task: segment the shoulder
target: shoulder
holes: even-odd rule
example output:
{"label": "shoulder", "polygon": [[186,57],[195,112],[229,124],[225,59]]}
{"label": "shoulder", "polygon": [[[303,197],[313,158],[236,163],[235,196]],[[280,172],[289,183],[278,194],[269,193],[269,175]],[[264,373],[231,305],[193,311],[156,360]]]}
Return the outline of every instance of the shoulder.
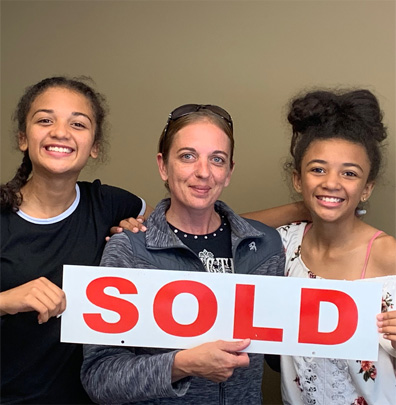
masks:
{"label": "shoulder", "polygon": [[13,212],[9,210],[1,210],[1,222],[4,221],[12,219],[16,214]]}
{"label": "shoulder", "polygon": [[117,233],[111,236],[110,240],[106,243],[105,249],[104,253],[111,251],[116,250],[123,246],[127,247],[130,245],[129,240],[126,234],[127,231],[123,231],[125,232]]}
{"label": "shoulder", "polygon": [[107,243],[104,249],[100,265],[110,267],[130,267],[131,263],[131,258],[133,254],[132,246],[128,237],[125,232],[113,235]]}
{"label": "shoulder", "polygon": [[106,212],[111,212],[115,218],[118,221],[131,216],[136,217],[136,216],[145,212],[146,204],[144,200],[129,191],[116,187],[102,184],[98,179],[93,182],[78,182],[81,195],[81,200],[97,206],[96,208]]}
{"label": "shoulder", "polygon": [[277,240],[279,237],[279,235],[275,228],[273,228],[259,221],[251,219],[241,217],[242,220],[248,223],[254,228],[259,231],[269,236],[275,237]]}
{"label": "shoulder", "polygon": [[132,193],[128,191],[121,188],[109,185],[103,184],[101,182],[98,178],[92,182],[80,181],[78,183],[81,192],[93,195],[111,196],[115,195],[116,196],[124,195],[125,196],[133,196],[139,198]]}
{"label": "shoulder", "polygon": [[284,234],[290,234],[288,235],[295,234],[304,233],[304,231],[309,222],[303,221],[295,222],[278,227],[277,230],[281,235]]}
{"label": "shoulder", "polygon": [[[284,261],[284,248],[279,234],[275,229],[255,220],[247,219],[243,219],[253,230],[253,232],[249,230],[245,235],[244,242],[241,243],[240,247],[244,250],[244,243],[248,243],[249,249],[260,253],[254,256],[261,257],[260,259],[263,263],[269,260],[273,261],[275,272],[273,275],[283,275]],[[282,268],[282,272],[277,272],[278,268]],[[252,239],[256,242],[249,243]],[[268,273],[265,274],[272,274],[272,272]]]}
{"label": "shoulder", "polygon": [[2,232],[8,230],[10,231],[16,229],[13,227],[17,227],[17,229],[21,228],[25,228],[25,225],[28,225],[29,223],[21,218],[18,214],[19,213],[7,210],[3,210],[5,211],[1,211],[0,224],[0,228]]}
{"label": "shoulder", "polygon": [[132,232],[128,230],[124,230],[123,234],[125,239],[127,239],[132,248],[137,247],[142,247],[146,248],[146,232],[142,232],[140,231],[136,233]]}
{"label": "shoulder", "polygon": [[24,225],[27,221],[18,221],[19,215],[13,212],[8,210],[3,210],[5,211],[1,211],[0,224],[1,236],[0,241],[2,246],[6,244],[10,235],[13,234],[15,237],[15,233],[20,231],[25,232]]}
{"label": "shoulder", "polygon": [[310,223],[306,222],[297,222],[289,224],[277,228],[277,230],[280,235],[283,243],[286,247],[291,241],[296,240],[301,241],[304,235],[304,233],[306,226]]}
{"label": "shoulder", "polygon": [[146,236],[146,232],[141,232],[134,233],[128,230],[124,230],[123,232],[118,234],[114,234],[110,239],[106,247],[107,250],[111,250],[115,252],[115,253],[121,249],[135,255],[139,254],[145,256],[147,251]]}
{"label": "shoulder", "polygon": [[375,265],[377,269],[381,272],[381,275],[396,275],[396,239],[389,235],[384,233],[378,236],[373,243],[371,255],[371,259]]}
{"label": "shoulder", "polygon": [[221,201],[216,201],[216,209],[219,213],[227,218],[231,225],[231,227],[237,234],[247,236],[259,236],[256,231],[266,236],[276,238],[274,239],[279,239],[279,235],[277,233],[275,229],[263,223],[253,219],[244,218],[234,212],[228,205]]}

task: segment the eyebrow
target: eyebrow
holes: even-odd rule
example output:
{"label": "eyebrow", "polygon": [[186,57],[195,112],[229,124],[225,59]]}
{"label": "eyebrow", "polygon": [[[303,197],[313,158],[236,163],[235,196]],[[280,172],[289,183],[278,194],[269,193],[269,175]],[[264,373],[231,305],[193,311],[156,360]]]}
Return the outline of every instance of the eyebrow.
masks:
{"label": "eyebrow", "polygon": [[[32,117],[38,113],[41,112],[50,113],[48,114],[53,114],[55,111],[51,109],[39,109],[33,113]],[[72,112],[71,115],[74,116],[82,116],[86,117],[92,124],[92,121],[90,117],[86,114],[81,112]]]}
{"label": "eyebrow", "polygon": [[[328,163],[327,161],[318,159],[314,159],[310,161],[308,161],[306,166],[308,166],[315,163],[323,164],[323,165]],[[355,167],[363,171],[362,167],[359,165],[355,163],[352,163],[346,162],[341,164],[343,165],[341,166],[348,167]]]}
{"label": "eyebrow", "polygon": [[[183,151],[187,151],[196,152],[196,150],[195,148],[187,147],[183,147],[178,150],[177,149],[177,153],[179,153]],[[216,150],[211,153],[213,154],[222,154],[228,157],[228,153],[225,152],[221,150]]]}

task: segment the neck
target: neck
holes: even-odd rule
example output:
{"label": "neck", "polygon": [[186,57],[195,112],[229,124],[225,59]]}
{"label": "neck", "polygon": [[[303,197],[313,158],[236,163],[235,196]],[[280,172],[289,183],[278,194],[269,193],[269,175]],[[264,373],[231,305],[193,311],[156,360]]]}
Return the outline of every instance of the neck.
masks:
{"label": "neck", "polygon": [[214,209],[202,211],[200,210],[195,211],[189,210],[185,211],[180,209],[176,210],[172,203],[166,214],[166,218],[168,222],[181,231],[191,234],[199,235],[203,235],[211,233],[217,230],[221,223],[221,219],[218,213]]}
{"label": "neck", "polygon": [[30,180],[21,188],[21,192],[23,199],[20,209],[30,216],[37,218],[51,218],[60,215],[69,208],[76,198],[75,184],[77,179],[60,179],[44,178],[37,175],[33,174]]}
{"label": "neck", "polygon": [[310,243],[327,248],[331,248],[342,247],[347,248],[355,239],[353,235],[361,231],[364,224],[361,220],[354,216],[348,220],[344,220],[336,222],[326,222],[316,218],[313,218],[312,228],[308,231]]}

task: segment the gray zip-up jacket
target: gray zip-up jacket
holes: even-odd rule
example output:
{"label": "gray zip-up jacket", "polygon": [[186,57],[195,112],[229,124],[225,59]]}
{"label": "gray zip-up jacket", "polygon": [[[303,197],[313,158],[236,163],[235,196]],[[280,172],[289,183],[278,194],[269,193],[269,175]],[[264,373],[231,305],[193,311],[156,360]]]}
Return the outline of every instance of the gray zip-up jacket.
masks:
{"label": "gray zip-up jacket", "polygon": [[[81,372],[82,384],[94,402],[110,404],[124,404],[128,403],[172,405],[177,404],[189,405],[198,404],[207,405],[228,404],[237,405],[262,404],[261,390],[264,356],[260,354],[249,354],[250,364],[248,368],[237,368],[227,381],[219,384],[203,378],[189,377],[171,384],[171,374],[173,359],[178,350],[138,347],[125,347],[84,345],[84,360]],[[133,268],[185,270],[192,271],[206,271],[201,261],[195,253],[183,244],[171,230],[166,222],[165,213],[170,204],[170,199],[165,199],[160,202],[147,221],[147,232],[134,234],[128,231],[113,236],[106,246],[100,266]],[[232,250],[234,261],[234,269],[236,273],[280,276],[284,274],[284,250],[279,235],[274,229],[256,221],[243,219],[237,215],[223,202],[217,201],[216,210],[227,218],[231,228]],[[252,243],[254,241],[256,249],[252,249]]]}

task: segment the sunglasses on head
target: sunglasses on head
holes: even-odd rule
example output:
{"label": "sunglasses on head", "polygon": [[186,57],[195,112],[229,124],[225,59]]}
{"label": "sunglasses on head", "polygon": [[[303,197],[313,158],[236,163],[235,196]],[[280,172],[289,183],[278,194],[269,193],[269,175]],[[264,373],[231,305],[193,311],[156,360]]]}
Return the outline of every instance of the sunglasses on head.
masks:
{"label": "sunglasses on head", "polygon": [[233,129],[233,124],[232,119],[230,115],[227,111],[220,107],[215,105],[186,104],[177,108],[170,113],[164,130],[164,136],[168,129],[169,124],[171,121],[175,121],[183,117],[197,112],[201,110],[208,110],[225,120],[229,126]]}

